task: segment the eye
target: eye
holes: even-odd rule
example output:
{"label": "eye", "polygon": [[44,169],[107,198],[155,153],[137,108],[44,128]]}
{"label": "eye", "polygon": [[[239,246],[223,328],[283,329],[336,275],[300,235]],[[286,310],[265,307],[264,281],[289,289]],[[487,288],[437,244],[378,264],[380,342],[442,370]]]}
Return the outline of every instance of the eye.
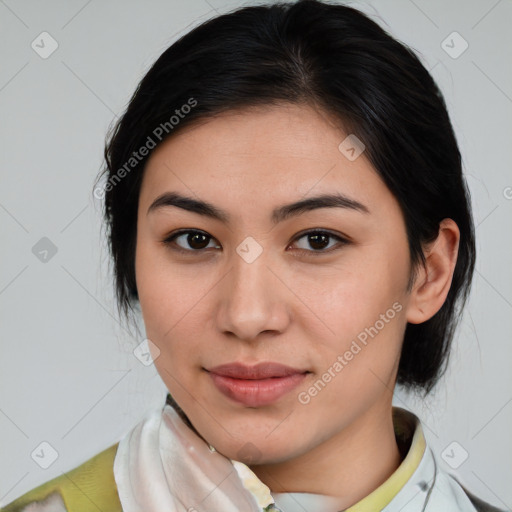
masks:
{"label": "eye", "polygon": [[[312,250],[308,249],[300,248],[297,251],[300,255],[315,256],[332,252],[351,242],[342,236],[333,234],[330,231],[318,230],[312,230],[302,233],[294,239],[294,242],[302,239],[306,239],[306,245],[312,246]],[[161,242],[165,245],[168,246],[173,250],[183,253],[199,253],[204,251],[208,248],[209,242],[216,239],[206,233],[198,230],[180,230],[170,235]],[[333,239],[339,242],[325,251],[325,248],[329,246],[329,239]],[[188,245],[189,249],[177,243],[180,238],[183,244]]]}
{"label": "eye", "polygon": [[[343,246],[349,244],[349,240],[343,237],[327,231],[317,230],[311,230],[295,238],[295,241],[305,238],[306,240],[306,244],[313,248],[313,250],[299,248],[298,250],[299,254],[309,256],[309,255],[316,256],[332,252],[339,249]],[[338,243],[326,250],[324,250],[329,244],[329,239],[334,239],[338,241]]]}
{"label": "eye", "polygon": [[[215,240],[211,236],[201,231],[195,230],[182,230],[172,234],[163,241],[163,245],[169,245],[174,250],[185,253],[198,252],[203,251],[208,245],[208,240]],[[180,239],[184,239],[182,241],[193,249],[184,248],[175,242]]]}

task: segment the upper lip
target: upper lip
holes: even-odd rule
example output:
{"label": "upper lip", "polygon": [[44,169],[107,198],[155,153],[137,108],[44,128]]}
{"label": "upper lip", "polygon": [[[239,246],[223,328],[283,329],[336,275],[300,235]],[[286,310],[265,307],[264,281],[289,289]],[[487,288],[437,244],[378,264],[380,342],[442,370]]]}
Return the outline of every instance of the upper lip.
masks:
{"label": "upper lip", "polygon": [[306,371],[281,364],[273,362],[262,362],[255,365],[251,366],[236,362],[233,362],[213,367],[207,370],[218,375],[241,379],[252,379],[252,380],[269,378],[274,377],[282,377],[300,373],[306,373]]}

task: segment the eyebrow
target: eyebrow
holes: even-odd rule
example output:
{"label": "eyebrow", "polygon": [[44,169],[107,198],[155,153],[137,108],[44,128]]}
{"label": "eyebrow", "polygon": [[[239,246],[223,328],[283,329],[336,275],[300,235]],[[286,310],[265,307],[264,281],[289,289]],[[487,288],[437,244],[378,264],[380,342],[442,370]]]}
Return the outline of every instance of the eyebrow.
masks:
{"label": "eyebrow", "polygon": [[[369,209],[363,204],[340,193],[324,194],[305,199],[292,203],[280,206],[274,209],[271,216],[272,223],[276,224],[292,217],[297,216],[310,211],[322,208],[341,208],[358,211],[362,213],[369,214]],[[148,209],[147,214],[166,207],[175,207],[217,220],[229,225],[232,217],[225,211],[208,202],[189,197],[176,192],[166,192],[155,199]]]}

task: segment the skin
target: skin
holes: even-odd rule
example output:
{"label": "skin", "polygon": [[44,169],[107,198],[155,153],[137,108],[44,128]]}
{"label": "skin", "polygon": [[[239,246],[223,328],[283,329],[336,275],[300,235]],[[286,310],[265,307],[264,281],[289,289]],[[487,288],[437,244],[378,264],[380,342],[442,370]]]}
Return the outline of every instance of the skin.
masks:
{"label": "skin", "polygon": [[[244,461],[273,492],[310,492],[342,497],[347,508],[381,485],[397,468],[401,461],[393,430],[391,401],[406,323],[422,323],[437,312],[446,298],[455,266],[459,237],[457,225],[448,218],[441,223],[438,239],[425,248],[427,267],[419,269],[412,290],[407,290],[410,262],[404,219],[397,202],[363,154],[351,162],[337,148],[348,134],[326,116],[304,105],[282,105],[265,108],[232,111],[176,133],[155,149],[147,164],[140,192],[137,228],[136,280],[147,337],[160,349],[154,363],[165,384],[201,436],[228,458]],[[274,361],[310,371],[301,385],[269,406],[250,407],[232,401],[218,391],[205,368],[236,361],[252,364],[263,361]],[[321,208],[273,225],[269,216],[274,207],[335,190],[367,206],[369,213],[343,208]],[[299,393],[306,392],[349,349],[353,340],[397,302],[402,308],[306,405],[298,400]],[[230,225],[172,206],[146,212],[158,195],[173,190],[213,204],[231,215]],[[189,253],[181,254],[161,242],[177,229],[197,229],[209,236],[203,244],[189,245],[186,234],[173,242]],[[340,244],[335,237],[328,238],[322,254],[301,231],[315,228],[348,238],[350,243]],[[262,253],[250,264],[235,251],[249,235],[262,247]]]}

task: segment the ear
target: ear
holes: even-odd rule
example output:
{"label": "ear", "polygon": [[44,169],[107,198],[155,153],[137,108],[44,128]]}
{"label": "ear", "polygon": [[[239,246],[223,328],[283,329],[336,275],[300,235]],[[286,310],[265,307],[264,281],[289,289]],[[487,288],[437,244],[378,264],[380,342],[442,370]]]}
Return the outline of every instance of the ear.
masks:
{"label": "ear", "polygon": [[407,321],[413,324],[419,324],[428,320],[436,314],[442,306],[449,292],[457,259],[460,234],[457,224],[451,219],[447,218],[440,222],[438,237],[424,249],[424,253],[426,261],[425,266],[418,267],[417,272],[406,313]]}

